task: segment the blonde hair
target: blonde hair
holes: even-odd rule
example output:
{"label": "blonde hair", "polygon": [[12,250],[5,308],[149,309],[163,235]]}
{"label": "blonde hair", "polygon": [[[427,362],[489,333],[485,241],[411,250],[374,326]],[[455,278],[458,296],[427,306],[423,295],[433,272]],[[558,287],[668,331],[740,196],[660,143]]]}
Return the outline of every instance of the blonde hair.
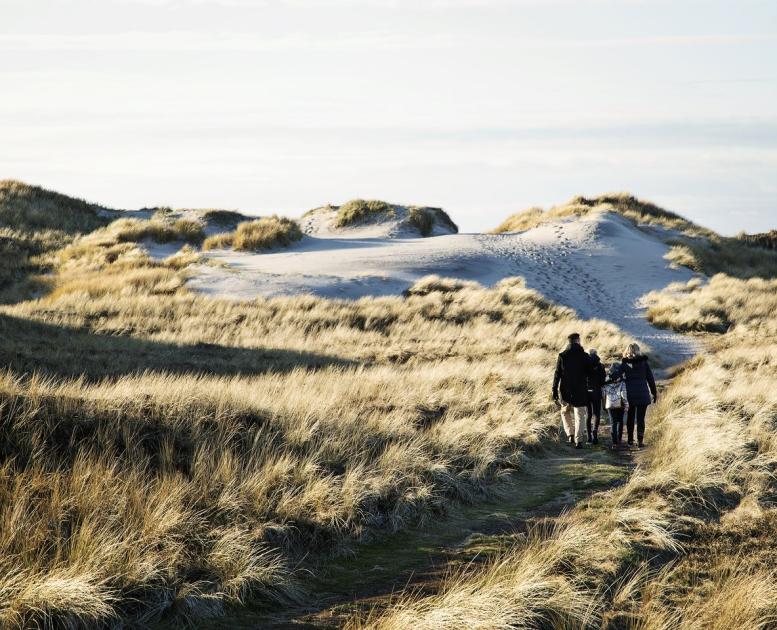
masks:
{"label": "blonde hair", "polygon": [[635,358],[641,353],[640,346],[636,343],[629,344],[624,352],[624,358]]}

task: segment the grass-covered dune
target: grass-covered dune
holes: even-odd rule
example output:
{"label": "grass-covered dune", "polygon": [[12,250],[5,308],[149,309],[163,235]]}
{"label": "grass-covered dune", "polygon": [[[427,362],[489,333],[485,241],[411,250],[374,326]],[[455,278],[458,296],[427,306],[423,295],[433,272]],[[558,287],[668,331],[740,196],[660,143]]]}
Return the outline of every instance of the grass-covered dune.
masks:
{"label": "grass-covered dune", "polygon": [[392,204],[379,200],[353,199],[340,206],[327,206],[326,209],[330,209],[336,213],[332,225],[337,228],[351,227],[370,222],[385,220],[398,220],[413,228],[422,236],[427,237],[433,233],[435,226],[439,226],[450,233],[458,233],[458,227],[446,212],[440,208],[424,206],[404,206],[397,204]]}
{"label": "grass-covered dune", "polygon": [[[108,220],[100,215],[101,206],[13,180],[0,180],[0,258],[3,262],[0,266],[0,292],[34,272],[41,273],[46,270],[45,254],[65,245],[79,234],[89,232],[107,224]],[[28,286],[23,289],[27,294],[36,288]]]}
{"label": "grass-covered dune", "polygon": [[769,235],[742,235],[732,238],[723,236],[692,222],[677,214],[627,193],[610,193],[590,198],[578,196],[565,203],[545,210],[534,207],[509,217],[492,232],[497,234],[526,231],[549,222],[586,216],[600,212],[614,212],[639,225],[653,226],[662,229],[662,236],[671,248],[666,257],[669,261],[707,275],[723,272],[739,277],[763,277],[777,274],[777,251],[766,251],[763,247],[771,247]]}
{"label": "grass-covered dune", "polygon": [[[552,305],[515,278],[490,289],[429,277],[402,297],[339,301],[302,297],[237,302],[208,299],[185,290],[186,265],[197,257],[194,250],[164,261],[152,261],[135,240],[149,225],[118,220],[67,240],[49,253],[40,296],[0,307],[0,594],[0,626],[101,627],[115,623],[197,620],[222,613],[225,606],[248,601],[272,606],[304,598],[304,576],[325,557],[445,511],[452,502],[471,501],[488,493],[503,471],[521,467],[524,453],[539,446],[558,424],[547,394],[548,368],[565,336],[575,328],[604,353],[612,353],[629,340],[604,321],[578,322],[569,310]],[[37,270],[31,268],[20,281],[30,282]]]}
{"label": "grass-covered dune", "polygon": [[592,212],[605,211],[616,212],[638,223],[651,224],[697,236],[709,236],[713,233],[689,221],[676,213],[664,209],[651,202],[640,199],[628,193],[608,193],[590,198],[582,196],[574,197],[566,203],[544,210],[536,206],[510,216],[494,230],[494,233],[516,232],[528,230],[544,223],[565,218],[586,216]]}

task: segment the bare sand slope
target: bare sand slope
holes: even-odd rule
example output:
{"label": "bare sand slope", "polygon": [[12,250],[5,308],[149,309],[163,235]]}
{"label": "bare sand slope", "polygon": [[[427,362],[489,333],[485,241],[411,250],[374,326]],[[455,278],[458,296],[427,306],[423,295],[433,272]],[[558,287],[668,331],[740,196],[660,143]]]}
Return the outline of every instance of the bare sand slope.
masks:
{"label": "bare sand slope", "polygon": [[645,321],[638,301],[646,293],[674,282],[690,280],[694,274],[686,269],[671,269],[663,257],[668,248],[653,230],[642,230],[615,213],[601,213],[582,218],[550,223],[522,233],[497,235],[485,234],[454,234],[423,238],[384,238],[360,231],[327,233],[307,237],[286,250],[257,254],[224,251],[208,253],[211,264],[198,266],[189,284],[190,288],[210,295],[240,299],[287,294],[308,293],[329,297],[352,299],[365,296],[399,294],[419,278],[429,274],[473,280],[488,285],[508,276],[523,276],[528,284],[555,301],[575,309],[581,317],[607,319],[652,347],[667,361],[677,362],[694,354],[697,348],[689,338],[657,330]]}

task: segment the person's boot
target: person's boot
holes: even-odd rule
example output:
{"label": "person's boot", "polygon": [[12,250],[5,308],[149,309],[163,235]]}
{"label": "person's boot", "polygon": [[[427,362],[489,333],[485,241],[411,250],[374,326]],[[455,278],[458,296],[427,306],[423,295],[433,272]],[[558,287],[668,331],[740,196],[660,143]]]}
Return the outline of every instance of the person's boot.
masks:
{"label": "person's boot", "polygon": [[592,432],[591,434],[590,431],[587,435],[587,442],[588,444],[592,444],[593,442]]}
{"label": "person's boot", "polygon": [[599,444],[598,438],[598,434],[597,432],[593,432],[592,443],[596,445],[597,444]]}
{"label": "person's boot", "polygon": [[575,439],[573,435],[569,436],[569,444],[572,446],[576,445],[575,444]]}
{"label": "person's boot", "polygon": [[578,449],[582,449],[583,447],[583,443],[584,442],[580,441],[576,443],[575,448]]}

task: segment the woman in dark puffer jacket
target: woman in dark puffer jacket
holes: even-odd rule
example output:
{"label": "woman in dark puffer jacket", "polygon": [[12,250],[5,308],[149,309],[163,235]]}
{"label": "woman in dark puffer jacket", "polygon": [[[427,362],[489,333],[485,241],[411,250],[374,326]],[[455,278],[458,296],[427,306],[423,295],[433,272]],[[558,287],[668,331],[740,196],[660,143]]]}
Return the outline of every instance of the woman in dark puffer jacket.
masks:
{"label": "woman in dark puffer jacket", "polygon": [[638,444],[640,448],[644,446],[645,418],[648,405],[657,401],[657,392],[654,377],[646,356],[641,353],[639,345],[635,343],[628,345],[622,361],[625,372],[625,379],[628,397],[629,407],[627,419],[627,427],[628,445],[633,447],[634,439],[634,428],[636,422]]}

